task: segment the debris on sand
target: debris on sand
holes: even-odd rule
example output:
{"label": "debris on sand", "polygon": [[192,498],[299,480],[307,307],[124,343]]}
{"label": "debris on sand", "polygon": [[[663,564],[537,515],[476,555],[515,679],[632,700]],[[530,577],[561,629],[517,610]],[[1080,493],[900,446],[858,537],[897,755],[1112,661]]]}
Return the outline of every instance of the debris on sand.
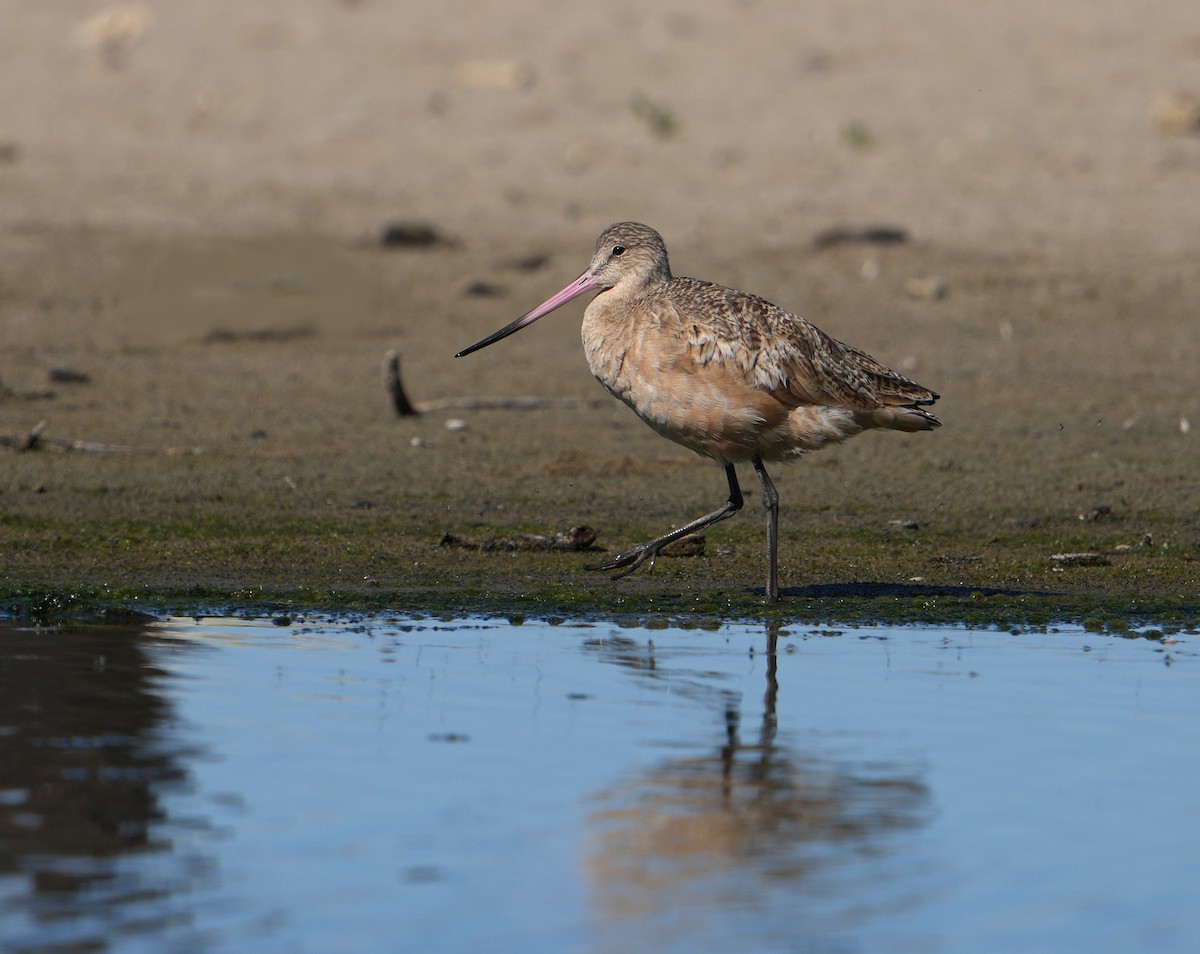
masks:
{"label": "debris on sand", "polygon": [[1108,566],[1111,562],[1104,554],[1092,551],[1086,552],[1060,553],[1051,555],[1050,560],[1059,567],[1074,566]]}
{"label": "debris on sand", "polygon": [[77,439],[52,438],[46,436],[47,420],[42,420],[27,432],[7,433],[0,433],[0,447],[10,447],[19,452],[42,450],[67,451],[74,451],[86,453],[128,453],[136,450],[131,447],[94,441]]}
{"label": "debris on sand", "polygon": [[1155,98],[1150,107],[1151,121],[1160,132],[1171,135],[1200,135],[1200,96],[1187,92],[1162,93]]}
{"label": "debris on sand", "polygon": [[116,4],[101,10],[79,25],[74,34],[75,43],[78,48],[97,50],[108,68],[118,69],[124,66],[131,52],[142,43],[153,21],[153,12],[146,3],[137,2]]}
{"label": "debris on sand", "polygon": [[489,537],[478,540],[447,532],[439,542],[438,546],[477,550],[484,552],[501,551],[581,551],[590,548],[594,543],[598,533],[588,526],[575,526],[564,532],[548,536],[529,534],[520,534],[498,537]]}
{"label": "debris on sand", "polygon": [[385,355],[383,370],[383,379],[384,387],[391,399],[394,410],[398,416],[413,416],[420,413],[412,404],[403,387],[400,374],[400,356],[396,351],[390,350]]}
{"label": "debris on sand", "polygon": [[661,549],[658,556],[676,558],[689,558],[703,556],[706,548],[706,541],[704,536],[688,536],[669,544]]}
{"label": "debris on sand", "polygon": [[511,91],[525,89],[533,85],[536,78],[534,71],[526,64],[512,59],[475,59],[461,62],[456,70],[458,85],[468,89]]}
{"label": "debris on sand", "polygon": [[45,389],[22,389],[9,387],[0,379],[0,401],[9,398],[19,400],[48,400],[56,398],[56,394],[53,390]]}
{"label": "debris on sand", "polygon": [[426,223],[397,221],[386,224],[381,231],[380,238],[381,247],[392,249],[409,248],[427,248],[451,243],[432,226]]}
{"label": "debris on sand", "polygon": [[813,238],[813,247],[819,250],[839,245],[852,244],[890,245],[903,244],[909,240],[908,231],[902,227],[886,226],[876,226],[857,228],[840,226],[823,230]]}
{"label": "debris on sand", "polygon": [[49,380],[54,383],[81,384],[88,384],[91,380],[90,375],[86,372],[67,367],[54,367],[49,370],[48,375]]}
{"label": "debris on sand", "polygon": [[915,276],[907,279],[904,283],[903,290],[908,297],[918,300],[940,300],[946,297],[948,290],[946,282],[935,276]]}
{"label": "debris on sand", "polygon": [[[532,396],[500,397],[478,397],[472,396],[454,397],[412,402],[408,397],[401,378],[399,354],[392,349],[385,354],[383,366],[383,385],[391,400],[393,408],[398,416],[416,416],[424,413],[444,411],[497,410],[528,410],[574,408],[580,403],[574,398],[559,398]],[[459,419],[452,419],[445,424],[448,430],[463,430],[467,423]]]}

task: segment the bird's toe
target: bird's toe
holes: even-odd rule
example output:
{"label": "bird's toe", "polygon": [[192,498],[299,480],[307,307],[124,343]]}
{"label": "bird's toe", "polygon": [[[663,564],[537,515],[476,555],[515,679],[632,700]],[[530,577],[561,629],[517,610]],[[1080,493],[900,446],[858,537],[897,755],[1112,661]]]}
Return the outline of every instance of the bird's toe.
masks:
{"label": "bird's toe", "polygon": [[613,580],[621,579],[633,572],[648,559],[652,568],[658,550],[642,544],[599,564],[593,565],[587,568],[598,571],[619,570],[623,571],[612,576]]}

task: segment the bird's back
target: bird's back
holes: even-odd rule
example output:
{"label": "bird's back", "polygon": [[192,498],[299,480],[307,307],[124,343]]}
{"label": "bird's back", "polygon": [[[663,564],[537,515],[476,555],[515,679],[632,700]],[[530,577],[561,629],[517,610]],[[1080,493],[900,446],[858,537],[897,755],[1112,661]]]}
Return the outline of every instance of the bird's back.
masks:
{"label": "bird's back", "polygon": [[866,354],[827,335],[811,323],[759,297],[715,284],[685,277],[673,277],[644,289],[639,297],[606,301],[599,295],[585,315],[584,340],[592,370],[605,386],[661,433],[705,455],[724,460],[787,458],[874,427],[911,431],[932,429],[941,423],[921,406],[933,403],[939,396]]}

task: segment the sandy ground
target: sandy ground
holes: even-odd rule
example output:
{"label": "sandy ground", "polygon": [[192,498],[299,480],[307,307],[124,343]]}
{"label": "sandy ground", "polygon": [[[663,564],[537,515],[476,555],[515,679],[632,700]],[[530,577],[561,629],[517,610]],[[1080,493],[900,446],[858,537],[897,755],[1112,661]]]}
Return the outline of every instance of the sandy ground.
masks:
{"label": "sandy ground", "polygon": [[[1089,585],[1195,593],[1200,542],[1200,136],[1177,93],[1200,94],[1200,21],[1192,3],[845,3],[723,2],[565,6],[532,0],[396,4],[373,0],[197,0],[119,4],[0,0],[0,435],[17,435],[46,420],[45,437],[123,445],[137,452],[0,453],[0,565],[7,588],[68,582],[151,585],[438,585],[496,569],[430,545],[444,532],[483,535],[596,526],[600,545],[616,549],[718,505],[726,492],[719,470],[652,434],[590,379],[577,338],[581,303],[468,360],[450,355],[524,311],[579,273],[602,226],[627,217],[653,224],[666,238],[675,271],[762,293],[940,392],[943,429],[930,435],[871,434],[778,471],[784,503],[784,584],[856,578],[1061,586],[1046,559],[1054,550],[1135,547],[1167,576],[1117,562]],[[707,570],[674,561],[643,586],[757,582],[763,542],[757,513],[711,533]],[[573,407],[394,416],[379,381],[387,350],[399,350],[411,398],[533,395],[574,400]],[[907,230],[905,244],[814,246],[822,230],[885,225]],[[440,240],[425,248],[382,247],[378,237],[389,222],[430,224]],[[523,582],[574,579],[579,562],[537,557]],[[873,546],[891,562],[861,568],[840,545]],[[54,367],[87,373],[88,383],[49,382]],[[299,542],[292,550],[270,539],[270,526]]]}

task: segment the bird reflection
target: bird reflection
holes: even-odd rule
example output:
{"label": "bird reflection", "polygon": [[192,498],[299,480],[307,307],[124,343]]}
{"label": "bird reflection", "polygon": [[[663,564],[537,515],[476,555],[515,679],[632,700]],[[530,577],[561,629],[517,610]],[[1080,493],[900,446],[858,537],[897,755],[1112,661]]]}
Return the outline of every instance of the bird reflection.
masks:
{"label": "bird reflection", "polygon": [[[709,685],[706,700],[698,682],[653,660],[653,650],[607,647],[608,661],[632,667],[651,679],[668,677],[673,693],[683,678],[690,697],[721,707],[723,736],[701,745],[698,754],[667,758],[639,775],[598,794],[588,820],[592,835],[585,864],[597,912],[606,923],[629,923],[666,914],[681,918],[717,906],[762,904],[761,889],[784,891],[792,905],[809,893],[829,895],[850,862],[886,853],[891,834],[923,824],[928,815],[928,789],[909,767],[847,763],[792,749],[779,741],[776,710],[780,690],[777,658],[778,628],[767,628],[766,682],[761,719],[754,737],[746,739],[739,695]],[[681,930],[695,930],[695,924],[683,924]]]}
{"label": "bird reflection", "polygon": [[170,706],[156,686],[163,676],[153,665],[146,626],[81,627],[52,631],[22,629],[0,619],[0,884],[0,919],[11,950],[104,950],[110,937],[165,907],[165,900],[202,871],[202,859],[179,859],[183,867],[159,866],[154,877],[136,874],[122,859],[172,850],[164,832],[163,792],[184,782],[180,745],[169,743]]}

